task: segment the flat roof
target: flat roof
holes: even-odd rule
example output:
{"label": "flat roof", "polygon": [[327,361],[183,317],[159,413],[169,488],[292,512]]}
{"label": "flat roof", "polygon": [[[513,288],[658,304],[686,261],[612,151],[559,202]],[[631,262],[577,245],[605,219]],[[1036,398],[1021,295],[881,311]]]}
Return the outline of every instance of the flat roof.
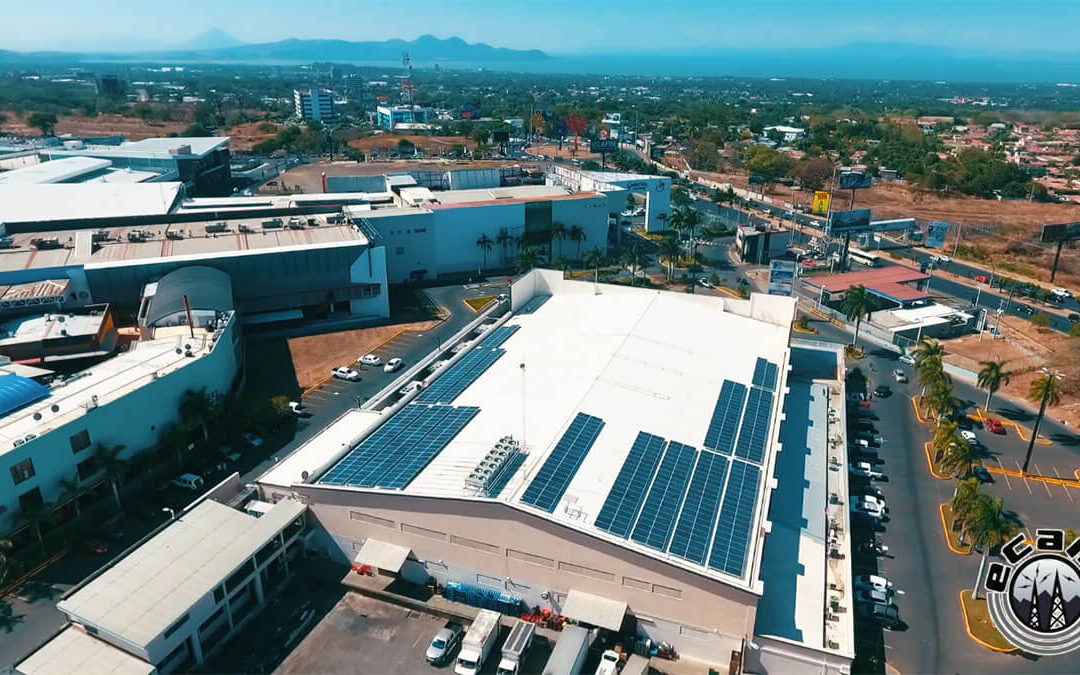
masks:
{"label": "flat roof", "polygon": [[446,205],[512,200],[567,196],[572,193],[568,190],[559,186],[537,185],[524,186],[453,190],[432,192],[433,197],[439,204]]}
{"label": "flat roof", "polygon": [[817,288],[824,288],[827,292],[834,293],[844,292],[853,287],[861,285],[871,292],[899,301],[910,301],[930,297],[926,292],[904,284],[922,281],[929,278],[926,274],[898,265],[880,268],[819,277],[805,277],[803,282]]}
{"label": "flat roof", "polygon": [[105,312],[88,314],[50,313],[33,316],[14,318],[0,322],[0,353],[3,353],[5,347],[31,342],[38,342],[58,338],[96,336],[107,316]]}
{"label": "flat roof", "polygon": [[136,216],[154,216],[168,214],[175,204],[183,184],[179,182],[126,183],[89,182],[85,183],[0,184],[0,223],[24,223]]}
{"label": "flat roof", "polygon": [[[748,553],[739,563],[740,574],[725,572],[623,536],[616,536],[595,524],[641,431],[696,452],[705,445],[725,381],[746,391],[757,382],[758,358],[774,364],[775,391],[782,392],[794,302],[791,298],[754,294],[749,301],[604,285],[598,293],[591,282],[564,280],[556,273],[536,273],[552,295],[527,290],[535,276],[529,275],[516,282],[511,294],[519,310],[494,332],[503,352],[448,404],[472,415],[457,434],[400,489],[406,494],[459,499],[468,494],[469,477],[504,436],[522,439],[527,456],[493,499],[704,575],[752,590],[756,584],[758,524],[768,488],[776,436],[775,414],[782,396],[763,396],[752,414],[762,446],[760,462],[729,459],[755,488],[740,497],[751,502],[739,512],[747,525]],[[581,413],[602,421],[602,429],[550,510],[535,508],[522,499],[556,449],[556,445]],[[355,449],[319,478],[320,482],[340,468],[339,474],[358,461]],[[324,460],[330,451],[317,436],[304,450]],[[438,377],[456,377],[453,364],[433,375],[428,388],[437,392]],[[328,438],[326,444],[341,451],[342,436]],[[417,405],[404,408],[413,412],[430,403],[421,393]],[[465,351],[489,350],[483,341]],[[296,460],[299,465],[314,467],[317,461]],[[701,449],[710,461],[721,455]],[[743,407],[735,408],[735,427]]]}
{"label": "flat roof", "polygon": [[656,175],[648,175],[623,172],[615,172],[588,170],[575,170],[583,175],[591,179],[602,182],[621,182],[636,181],[659,180],[671,180],[669,177]]}
{"label": "flat roof", "polygon": [[71,625],[40,647],[14,668],[23,675],[56,675],[66,673],[78,673],[82,675],[149,675],[157,671],[154,666],[121,649],[88,634],[80,628]]}
{"label": "flat roof", "polygon": [[78,156],[79,157],[67,157],[55,160],[42,162],[38,164],[0,173],[0,184],[32,184],[57,183],[74,179],[84,175],[108,169],[111,165],[110,161],[104,159]]}
{"label": "flat roof", "polygon": [[57,605],[59,609],[81,622],[100,628],[136,645],[145,646],[189,610],[195,602],[207,595],[307,508],[301,503],[286,498],[258,518],[210,500],[205,500],[182,514],[164,529]]}
{"label": "flat roof", "polygon": [[[520,194],[504,195],[496,194],[489,199],[463,200],[450,203],[442,203],[426,205],[426,207],[434,211],[461,208],[518,204],[547,201],[561,201],[606,198],[600,192],[585,192],[571,193],[560,188],[558,193],[550,194]],[[435,195],[442,195],[447,193],[439,192]],[[528,186],[532,187],[546,187],[544,186]],[[499,191],[507,189],[502,187]],[[483,195],[475,195],[479,197]]]}
{"label": "flat roof", "polygon": [[[87,145],[83,148],[69,149],[61,147],[42,149],[46,154],[55,155],[103,157],[152,158],[201,157],[229,143],[229,137],[159,137],[124,143],[120,145]],[[186,145],[191,149],[181,154],[173,154],[173,150],[178,150]]]}
{"label": "flat roof", "polygon": [[920,326],[926,327],[948,323],[955,318],[965,321],[970,321],[975,315],[956,308],[938,303],[931,303],[924,306],[905,309],[884,310],[874,313],[874,321],[883,326],[894,330]]}

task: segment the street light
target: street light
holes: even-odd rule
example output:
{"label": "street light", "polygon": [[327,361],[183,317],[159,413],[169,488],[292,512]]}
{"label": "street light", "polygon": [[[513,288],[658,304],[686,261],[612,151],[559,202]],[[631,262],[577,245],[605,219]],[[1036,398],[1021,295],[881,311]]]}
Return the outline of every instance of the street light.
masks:
{"label": "street light", "polygon": [[425,337],[429,339],[434,341],[437,345],[440,352],[442,351],[442,347],[441,340],[438,336],[434,335],[427,335],[422,333],[417,336],[422,338]]}
{"label": "street light", "polygon": [[1053,390],[1054,381],[1063,377],[1061,373],[1044,367],[1039,370],[1047,380],[1044,390],[1040,407],[1026,452],[1025,458],[1022,469],[1022,474],[1027,475],[1028,469],[1039,428],[1047,407],[1049,398]]}
{"label": "street light", "polygon": [[176,520],[176,513],[174,509],[170,507],[163,507],[161,511],[169,514],[171,520]]}

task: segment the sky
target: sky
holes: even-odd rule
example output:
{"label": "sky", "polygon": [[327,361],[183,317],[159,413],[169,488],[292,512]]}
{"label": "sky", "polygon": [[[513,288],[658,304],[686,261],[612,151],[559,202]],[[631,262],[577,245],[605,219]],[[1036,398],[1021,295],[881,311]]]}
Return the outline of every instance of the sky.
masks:
{"label": "sky", "polygon": [[0,25],[0,50],[94,50],[127,51],[168,48],[217,27],[246,42],[266,42],[293,37],[355,40],[412,39],[426,33],[513,48],[538,48],[553,54],[718,48],[772,48],[829,46],[863,42],[892,42],[990,50],[1080,52],[1080,0],[538,0],[248,0],[48,0],[34,3],[5,0]]}

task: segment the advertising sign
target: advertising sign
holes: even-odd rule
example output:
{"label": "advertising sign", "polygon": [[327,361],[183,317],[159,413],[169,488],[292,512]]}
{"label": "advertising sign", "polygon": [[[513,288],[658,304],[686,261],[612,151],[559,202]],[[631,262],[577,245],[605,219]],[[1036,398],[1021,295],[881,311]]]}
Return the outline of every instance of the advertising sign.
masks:
{"label": "advertising sign", "polygon": [[834,212],[832,216],[830,229],[832,234],[841,234],[858,231],[870,230],[871,210],[867,209],[859,209],[850,211]]}
{"label": "advertising sign", "polygon": [[870,175],[854,171],[846,171],[840,173],[839,184],[840,189],[863,189],[872,187],[872,178]]}
{"label": "advertising sign", "polygon": [[618,142],[616,139],[605,138],[601,139],[594,139],[590,141],[590,153],[609,154],[615,153],[618,149]]}
{"label": "advertising sign", "polygon": [[769,288],[769,294],[784,295],[790,296],[794,288],[794,280],[796,276],[797,264],[795,261],[785,260],[771,260],[770,265]]}
{"label": "advertising sign", "polygon": [[946,237],[949,229],[949,224],[945,222],[933,222],[928,225],[928,229],[925,247],[930,248],[941,248],[944,246]]}
{"label": "advertising sign", "polygon": [[1080,239],[1080,223],[1061,224],[1045,225],[1042,230],[1041,241],[1047,243]]}
{"label": "advertising sign", "polygon": [[824,191],[816,191],[813,199],[812,212],[817,215],[827,215],[829,211],[831,200],[831,193]]}

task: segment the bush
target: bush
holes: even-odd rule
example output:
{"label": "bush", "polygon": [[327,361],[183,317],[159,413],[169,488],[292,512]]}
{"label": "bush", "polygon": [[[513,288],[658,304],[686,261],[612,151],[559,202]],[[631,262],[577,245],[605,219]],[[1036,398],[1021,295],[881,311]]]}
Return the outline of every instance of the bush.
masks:
{"label": "bush", "polygon": [[1041,312],[1033,317],[1032,316],[1031,322],[1039,328],[1049,328],[1053,322],[1053,317],[1049,314],[1045,312]]}
{"label": "bush", "polygon": [[1070,327],[1069,334],[1070,337],[1075,337],[1080,338],[1080,322],[1076,322]]}

